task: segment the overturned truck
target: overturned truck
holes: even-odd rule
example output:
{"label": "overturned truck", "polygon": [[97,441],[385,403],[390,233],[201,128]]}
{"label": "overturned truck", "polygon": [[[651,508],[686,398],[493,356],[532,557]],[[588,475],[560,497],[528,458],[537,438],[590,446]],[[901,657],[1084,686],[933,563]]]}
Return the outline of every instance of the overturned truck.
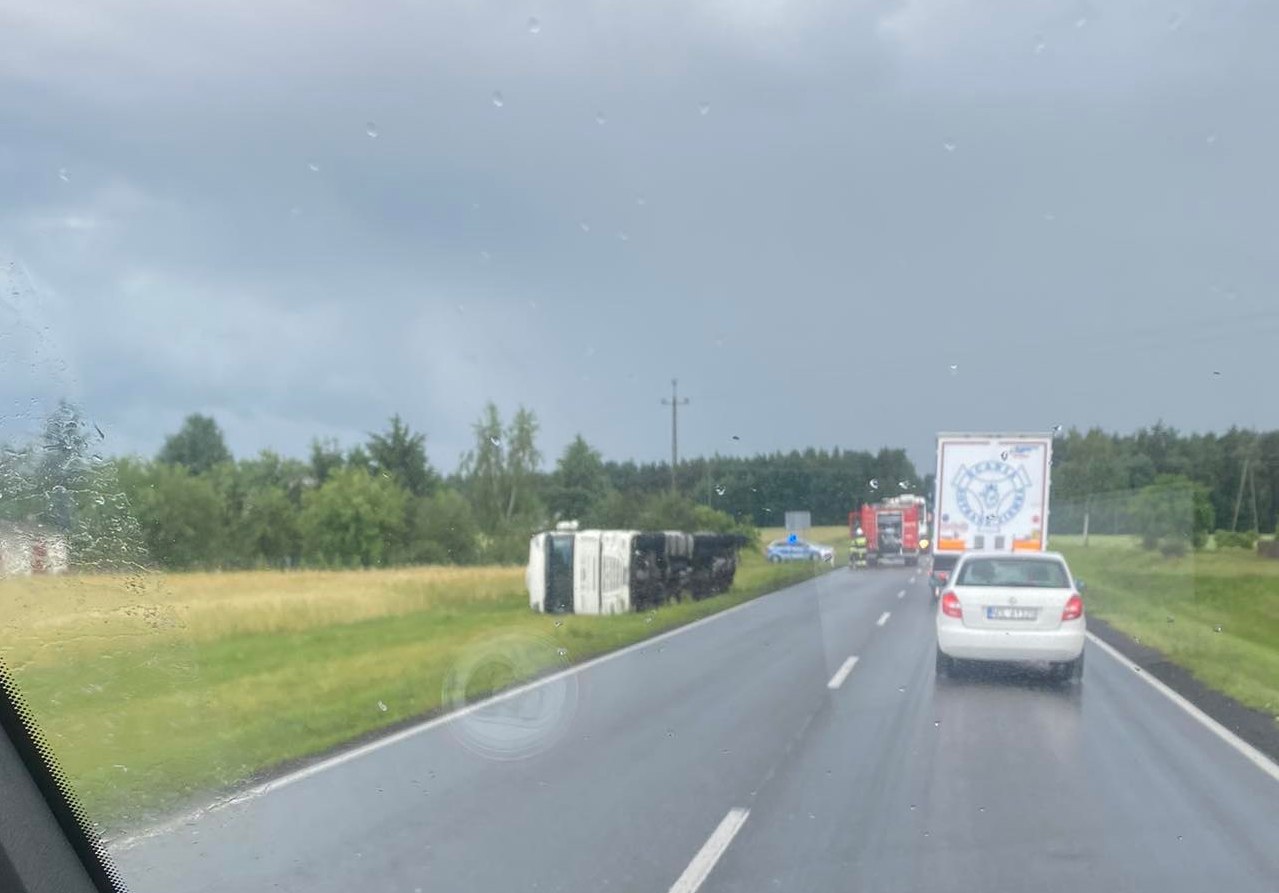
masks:
{"label": "overturned truck", "polygon": [[734,579],[739,553],[747,538],[736,534],[688,533],[677,531],[559,530],[536,534],[531,540],[526,579],[531,609],[548,613],[613,614],[645,610],[688,597],[699,599],[729,590]]}

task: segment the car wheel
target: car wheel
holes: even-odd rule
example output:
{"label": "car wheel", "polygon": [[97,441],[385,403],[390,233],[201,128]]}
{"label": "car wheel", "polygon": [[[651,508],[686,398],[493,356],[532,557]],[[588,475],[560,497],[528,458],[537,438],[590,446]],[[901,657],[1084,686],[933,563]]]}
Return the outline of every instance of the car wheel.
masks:
{"label": "car wheel", "polygon": [[938,678],[948,678],[955,675],[956,663],[954,659],[947,655],[938,647],[936,651],[935,673]]}
{"label": "car wheel", "polygon": [[1068,684],[1080,681],[1083,675],[1084,659],[1082,651],[1079,656],[1073,660],[1054,664],[1052,668],[1054,677],[1064,684]]}
{"label": "car wheel", "polygon": [[1081,682],[1083,677],[1084,667],[1084,653],[1082,650],[1080,655],[1073,661],[1068,664],[1067,679],[1073,682]]}

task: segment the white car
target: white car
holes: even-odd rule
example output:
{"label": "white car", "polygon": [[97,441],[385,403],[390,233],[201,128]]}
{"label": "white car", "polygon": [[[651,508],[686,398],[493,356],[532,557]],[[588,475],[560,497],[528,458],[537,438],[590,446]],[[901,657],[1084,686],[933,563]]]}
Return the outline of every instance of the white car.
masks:
{"label": "white car", "polygon": [[1083,583],[1074,579],[1062,555],[1055,553],[969,553],[961,557],[943,589],[936,617],[937,645],[936,674],[943,677],[952,674],[960,661],[1048,661],[1059,678],[1078,681],[1083,674],[1086,619],[1082,597]]}

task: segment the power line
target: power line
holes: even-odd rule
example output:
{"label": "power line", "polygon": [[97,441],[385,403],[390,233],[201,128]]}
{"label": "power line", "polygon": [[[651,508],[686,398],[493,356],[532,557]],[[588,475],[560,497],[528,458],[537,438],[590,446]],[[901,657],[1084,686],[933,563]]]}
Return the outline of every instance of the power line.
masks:
{"label": "power line", "polygon": [[677,379],[672,378],[671,382],[672,386],[672,396],[669,400],[662,398],[661,405],[671,405],[671,491],[675,493],[677,489],[676,478],[676,469],[678,461],[678,408],[682,405],[688,405],[690,401],[686,398],[680,399],[677,392],[678,384]]}

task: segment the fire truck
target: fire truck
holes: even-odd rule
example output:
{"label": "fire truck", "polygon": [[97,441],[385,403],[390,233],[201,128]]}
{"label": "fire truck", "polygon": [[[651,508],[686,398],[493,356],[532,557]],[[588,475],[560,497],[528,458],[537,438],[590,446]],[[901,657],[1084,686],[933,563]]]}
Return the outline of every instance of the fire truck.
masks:
{"label": "fire truck", "polygon": [[856,528],[860,526],[867,541],[867,565],[874,568],[883,560],[900,560],[907,566],[915,566],[918,562],[920,550],[920,537],[926,523],[926,504],[923,496],[903,495],[864,505],[849,515],[850,536],[854,536]]}

